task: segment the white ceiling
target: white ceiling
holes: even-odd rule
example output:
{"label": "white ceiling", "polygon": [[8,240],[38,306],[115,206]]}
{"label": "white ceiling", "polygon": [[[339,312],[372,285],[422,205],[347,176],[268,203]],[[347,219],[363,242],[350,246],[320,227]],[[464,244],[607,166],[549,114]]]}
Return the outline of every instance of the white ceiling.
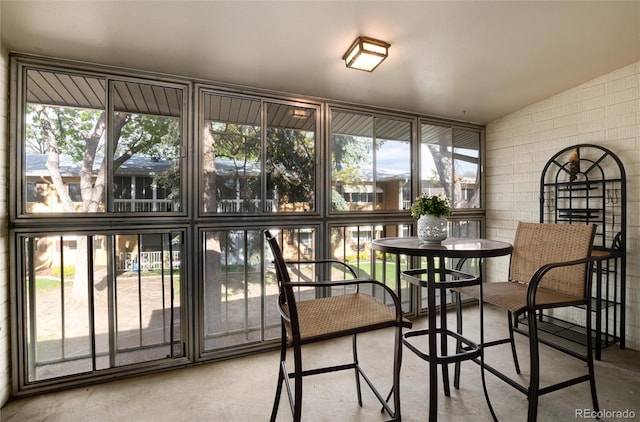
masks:
{"label": "white ceiling", "polygon": [[[623,2],[613,1],[541,1],[537,2],[459,1],[116,1],[20,1],[0,0],[1,38],[8,50],[121,66],[318,97],[379,106],[475,122],[485,123],[626,65],[640,61],[640,1]],[[390,57],[372,73],[347,69],[340,57],[358,34],[391,42]]]}

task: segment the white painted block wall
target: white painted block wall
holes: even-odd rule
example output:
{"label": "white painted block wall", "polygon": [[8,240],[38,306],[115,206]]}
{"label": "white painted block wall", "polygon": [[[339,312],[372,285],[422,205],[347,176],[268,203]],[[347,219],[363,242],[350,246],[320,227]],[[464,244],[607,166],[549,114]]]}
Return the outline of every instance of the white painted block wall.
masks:
{"label": "white painted block wall", "polygon": [[[640,142],[640,62],[637,62],[491,122],[487,125],[486,144],[487,238],[512,241],[518,221],[539,221],[539,184],[540,174],[547,161],[559,150],[572,145],[586,143],[596,144],[606,147],[622,160],[627,176],[627,249],[627,295],[626,346],[640,351]],[[491,260],[487,265],[487,279],[505,280],[508,267],[508,258]]]}

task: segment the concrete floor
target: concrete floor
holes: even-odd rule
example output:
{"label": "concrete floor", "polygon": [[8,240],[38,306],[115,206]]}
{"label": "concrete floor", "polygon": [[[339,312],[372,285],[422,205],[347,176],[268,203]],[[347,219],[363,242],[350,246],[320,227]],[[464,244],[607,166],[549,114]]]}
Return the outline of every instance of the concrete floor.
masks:
{"label": "concrete floor", "polygon": [[[275,351],[247,357],[148,375],[91,386],[10,401],[0,411],[1,422],[26,421],[191,421],[264,421],[269,419],[275,388],[279,353]],[[303,421],[386,421],[375,398],[365,387],[362,408],[357,405],[353,373],[343,372],[306,377],[304,385]],[[640,420],[640,352],[627,349],[622,350],[616,345],[604,349],[602,359],[596,362],[596,375],[600,409],[609,412],[600,420],[624,420],[626,411],[627,420]],[[490,415],[482,390],[479,366],[468,362],[463,365],[461,390],[453,389],[450,398],[439,393],[438,412],[441,421],[490,421]],[[425,421],[428,414],[427,364],[405,348],[401,379],[402,412],[404,421]],[[375,334],[368,333],[360,337],[360,361],[384,395],[391,384],[392,331],[385,330]],[[592,408],[588,384],[584,383],[540,397],[538,421],[562,421],[578,419],[576,412]],[[487,381],[490,397],[499,420],[513,422],[526,420],[527,404],[525,396],[487,372]],[[581,374],[585,365],[542,345],[542,386],[558,379],[564,374]],[[334,342],[309,346],[303,356],[310,367],[329,362],[338,362],[341,356],[350,356],[350,340],[341,339]],[[503,312],[486,307],[485,325],[489,339],[499,337],[506,332],[506,319]],[[500,346],[487,350],[487,361],[513,374],[509,346]],[[465,310],[466,336],[477,339],[477,323],[477,307]],[[526,337],[517,336],[518,351],[525,379],[528,372],[528,353]],[[292,419],[284,393],[277,419],[284,422]],[[414,322],[414,328],[426,327],[426,318]]]}

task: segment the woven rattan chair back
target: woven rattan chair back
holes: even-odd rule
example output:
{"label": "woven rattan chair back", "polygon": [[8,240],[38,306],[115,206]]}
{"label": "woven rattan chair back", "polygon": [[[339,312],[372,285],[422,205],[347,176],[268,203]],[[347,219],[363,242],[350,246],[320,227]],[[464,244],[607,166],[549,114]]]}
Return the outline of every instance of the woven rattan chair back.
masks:
{"label": "woven rattan chair back", "polygon": [[[593,225],[530,223],[520,222],[516,233],[510,267],[510,280],[527,284],[537,270],[544,265],[554,262],[569,261],[585,258],[589,256],[593,239]],[[576,297],[586,297],[586,265],[554,268],[545,275],[540,285],[541,287]]]}

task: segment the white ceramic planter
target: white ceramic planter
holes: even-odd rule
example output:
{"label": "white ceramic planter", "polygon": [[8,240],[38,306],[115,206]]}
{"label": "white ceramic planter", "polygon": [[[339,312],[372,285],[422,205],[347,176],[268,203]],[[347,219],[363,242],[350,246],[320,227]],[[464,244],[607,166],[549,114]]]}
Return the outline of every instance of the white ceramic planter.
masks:
{"label": "white ceramic planter", "polygon": [[418,219],[417,226],[418,237],[421,241],[429,243],[439,243],[446,239],[448,235],[448,222],[445,216],[437,217],[430,215],[423,215]]}

